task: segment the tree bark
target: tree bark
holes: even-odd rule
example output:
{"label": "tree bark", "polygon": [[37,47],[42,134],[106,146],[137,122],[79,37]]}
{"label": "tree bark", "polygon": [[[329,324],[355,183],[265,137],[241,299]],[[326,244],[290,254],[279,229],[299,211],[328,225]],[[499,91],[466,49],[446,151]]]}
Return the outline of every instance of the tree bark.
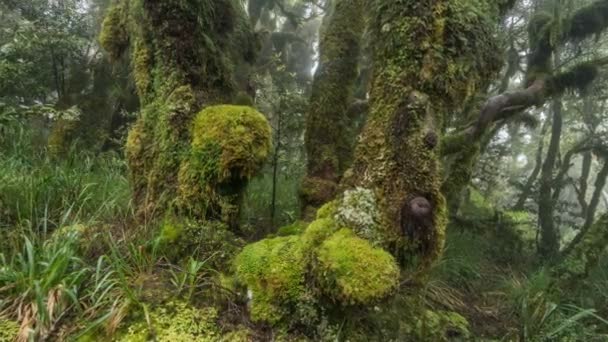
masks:
{"label": "tree bark", "polygon": [[319,65],[315,74],[306,125],[305,142],[308,159],[307,172],[300,189],[303,217],[312,218],[318,207],[334,198],[337,193],[339,182],[344,172],[348,167],[352,158],[353,149],[348,127],[349,120],[347,111],[352,100],[358,73],[358,66],[364,23],[363,0],[340,0],[335,3],[335,7],[321,34]]}
{"label": "tree bark", "polygon": [[539,252],[541,256],[550,259],[554,257],[559,250],[559,235],[555,225],[553,214],[554,214],[553,186],[553,173],[559,151],[563,123],[561,98],[553,101],[552,108],[553,118],[551,138],[546,157],[541,170],[539,193],[539,214],[540,236]]}

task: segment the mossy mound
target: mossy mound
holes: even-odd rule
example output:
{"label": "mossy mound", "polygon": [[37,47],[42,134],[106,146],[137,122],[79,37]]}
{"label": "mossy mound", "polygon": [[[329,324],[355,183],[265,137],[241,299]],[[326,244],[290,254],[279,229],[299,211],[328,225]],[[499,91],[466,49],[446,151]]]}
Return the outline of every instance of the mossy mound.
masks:
{"label": "mossy mound", "polygon": [[272,323],[278,322],[287,312],[288,305],[283,304],[295,303],[303,293],[306,267],[304,246],[297,236],[268,239],[249,245],[238,255],[235,261],[236,275],[241,282],[248,285],[251,297],[251,318],[255,321],[264,321]]}
{"label": "mossy mound", "polygon": [[381,249],[373,247],[369,242],[356,236],[352,230],[342,227],[331,216],[314,220],[302,233],[288,236],[263,240],[247,246],[235,259],[236,279],[248,287],[251,303],[250,313],[253,320],[271,323],[317,322],[318,314],[326,309],[341,311],[352,305],[366,305],[371,304],[391,294],[399,281],[399,269],[393,256]]}
{"label": "mossy mound", "polygon": [[224,214],[236,205],[239,197],[248,180],[256,174],[263,165],[269,155],[271,147],[271,128],[265,117],[253,108],[244,106],[222,105],[206,108],[194,118],[191,133],[192,139],[188,158],[182,163],[179,173],[179,183],[181,202],[187,207],[206,207],[207,211],[215,205],[221,206]]}
{"label": "mossy mound", "polygon": [[189,257],[195,257],[200,260],[206,260],[211,266],[220,268],[228,264],[229,262],[240,249],[244,243],[230,231],[227,225],[219,221],[199,222],[171,217],[166,217],[163,222],[159,230],[158,239],[161,249],[166,255],[170,259],[177,262]]}
{"label": "mossy mound", "polygon": [[250,178],[256,173],[266,160],[270,152],[271,144],[271,128],[265,116],[251,107],[244,106],[223,105],[208,107],[195,117],[192,135],[192,149],[193,153],[212,154],[219,145],[221,153],[215,170],[209,170],[217,182],[222,182],[235,176],[241,178]]}
{"label": "mossy mound", "polygon": [[318,262],[317,276],[323,285],[322,287],[329,295],[343,303],[356,304],[365,304],[383,298],[392,292],[397,287],[399,276],[399,269],[395,260],[389,253],[379,248],[375,248],[367,241],[358,237],[350,229],[341,229],[324,242],[319,249],[317,258]]}

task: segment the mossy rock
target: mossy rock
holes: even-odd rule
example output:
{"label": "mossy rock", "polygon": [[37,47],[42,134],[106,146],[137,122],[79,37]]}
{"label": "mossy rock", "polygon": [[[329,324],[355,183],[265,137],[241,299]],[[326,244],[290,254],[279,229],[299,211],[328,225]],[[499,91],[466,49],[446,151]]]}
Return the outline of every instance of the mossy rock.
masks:
{"label": "mossy rock", "polygon": [[468,340],[471,338],[471,334],[469,330],[469,324],[466,318],[455,312],[425,310],[421,316],[416,321],[413,327],[412,335],[421,340],[428,341],[448,341],[457,339],[464,340]]}
{"label": "mossy rock", "polygon": [[350,229],[341,229],[323,243],[316,254],[318,263],[316,273],[324,292],[342,303],[349,304],[367,304],[385,297],[392,293],[398,285],[400,270],[393,256],[382,249],[373,247],[369,242],[356,236]]}

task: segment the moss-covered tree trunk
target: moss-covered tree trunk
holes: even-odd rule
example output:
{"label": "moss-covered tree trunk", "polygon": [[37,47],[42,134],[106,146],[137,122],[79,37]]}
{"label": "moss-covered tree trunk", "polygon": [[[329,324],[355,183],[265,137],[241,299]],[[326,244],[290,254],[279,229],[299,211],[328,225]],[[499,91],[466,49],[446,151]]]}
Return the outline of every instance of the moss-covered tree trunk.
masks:
{"label": "moss-covered tree trunk", "polygon": [[443,120],[448,114],[461,111],[464,104],[479,91],[484,89],[500,68],[500,57],[494,35],[502,7],[501,2],[480,0],[458,1],[393,1],[377,0],[370,2],[372,43],[375,63],[371,92],[370,116],[361,136],[356,150],[354,163],[344,182],[347,187],[358,187],[374,190],[382,213],[382,233],[387,247],[395,254],[401,254],[404,249],[422,257],[423,265],[427,265],[441,255],[447,218],[445,199],[441,192],[442,177],[439,156]]}
{"label": "moss-covered tree trunk", "polygon": [[352,157],[352,140],[349,136],[348,108],[353,96],[354,89],[358,74],[358,65],[361,41],[365,26],[362,0],[340,0],[335,3],[331,16],[322,28],[320,46],[320,58],[313,85],[306,127],[306,148],[308,157],[307,174],[301,186],[301,197],[304,217],[313,218],[316,209],[333,198],[336,194],[340,180]]}
{"label": "moss-covered tree trunk", "polygon": [[[237,90],[233,77],[235,67],[242,63],[252,62],[255,52],[255,40],[242,5],[236,0],[168,0],[164,1],[142,0],[121,0],[113,3],[104,20],[100,41],[113,58],[117,59],[129,52],[132,67],[142,108],[140,116],[129,134],[126,150],[133,184],[135,201],[141,213],[148,215],[156,213],[163,214],[168,208],[176,208],[192,216],[205,217],[216,205],[203,205],[210,202],[209,193],[195,197],[191,183],[180,188],[180,178],[193,141],[191,134],[194,119],[204,106],[222,103],[229,103]],[[199,185],[209,180],[200,179]],[[225,187],[230,188],[237,184],[230,184]],[[208,163],[214,160],[208,157]]]}

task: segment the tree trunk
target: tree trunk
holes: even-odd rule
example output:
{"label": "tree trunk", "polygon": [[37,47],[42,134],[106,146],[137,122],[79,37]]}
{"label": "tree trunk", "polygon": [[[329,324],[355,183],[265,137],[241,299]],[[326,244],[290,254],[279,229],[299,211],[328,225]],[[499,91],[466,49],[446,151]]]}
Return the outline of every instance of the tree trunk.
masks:
{"label": "tree trunk", "polygon": [[[127,51],[131,52],[131,63],[141,105],[141,115],[129,133],[126,150],[136,205],[143,216],[162,214],[171,209],[196,217],[206,217],[211,207],[217,207],[219,203],[209,204],[221,197],[224,190],[238,188],[243,179],[235,179],[224,185],[214,184],[203,184],[209,180],[192,181],[195,176],[189,169],[196,160],[186,160],[192,145],[191,131],[195,116],[206,106],[223,103],[230,103],[237,90],[232,72],[233,66],[253,61],[255,54],[255,40],[243,8],[234,2],[226,0],[184,1],[122,0],[112,5],[106,15],[100,35],[101,44],[117,60]],[[180,177],[189,178],[190,184],[180,184]],[[202,193],[205,188],[212,188],[214,194]],[[229,202],[238,201],[239,195],[235,194]],[[224,170],[224,176],[232,171]]]}
{"label": "tree trunk", "polygon": [[517,202],[513,208],[513,210],[518,211],[525,209],[525,203],[532,193],[535,183],[540,173],[543,162],[543,158],[544,140],[546,128],[548,126],[545,122],[541,131],[541,135],[539,141],[539,146],[536,155],[535,166],[532,172],[528,178],[525,184],[519,197]]}
{"label": "tree trunk", "polygon": [[[446,202],[440,188],[442,181],[439,154],[443,122],[448,113],[460,111],[469,98],[487,86],[489,80],[495,77],[500,68],[498,49],[493,35],[498,21],[498,5],[492,0],[479,7],[476,1],[401,1],[397,4],[391,1],[377,0],[371,2],[371,39],[375,63],[370,98],[370,114],[359,140],[352,169],[348,171],[343,182],[345,188],[362,188],[371,190],[376,196],[383,221],[379,228],[386,248],[406,263],[416,259],[422,267],[428,266],[441,255],[447,218]],[[464,45],[458,39],[463,36],[471,37]],[[454,69],[468,71],[460,73],[447,72]],[[485,30],[471,30],[473,26]],[[412,259],[407,256],[418,256]]]}
{"label": "tree trunk", "polygon": [[559,235],[554,220],[554,214],[553,187],[553,173],[559,151],[563,123],[562,112],[562,104],[560,98],[553,101],[552,108],[553,120],[552,125],[551,138],[546,157],[541,170],[539,193],[539,214],[540,236],[539,251],[540,255],[550,259],[554,257],[559,250]]}
{"label": "tree trunk", "polygon": [[307,172],[300,189],[303,217],[312,218],[318,207],[334,198],[337,192],[338,184],[352,157],[352,144],[349,136],[347,111],[352,100],[355,84],[357,80],[360,48],[364,27],[363,0],[338,0],[333,11],[321,34],[320,51],[320,61],[315,75],[306,126],[305,142],[308,159]]}

